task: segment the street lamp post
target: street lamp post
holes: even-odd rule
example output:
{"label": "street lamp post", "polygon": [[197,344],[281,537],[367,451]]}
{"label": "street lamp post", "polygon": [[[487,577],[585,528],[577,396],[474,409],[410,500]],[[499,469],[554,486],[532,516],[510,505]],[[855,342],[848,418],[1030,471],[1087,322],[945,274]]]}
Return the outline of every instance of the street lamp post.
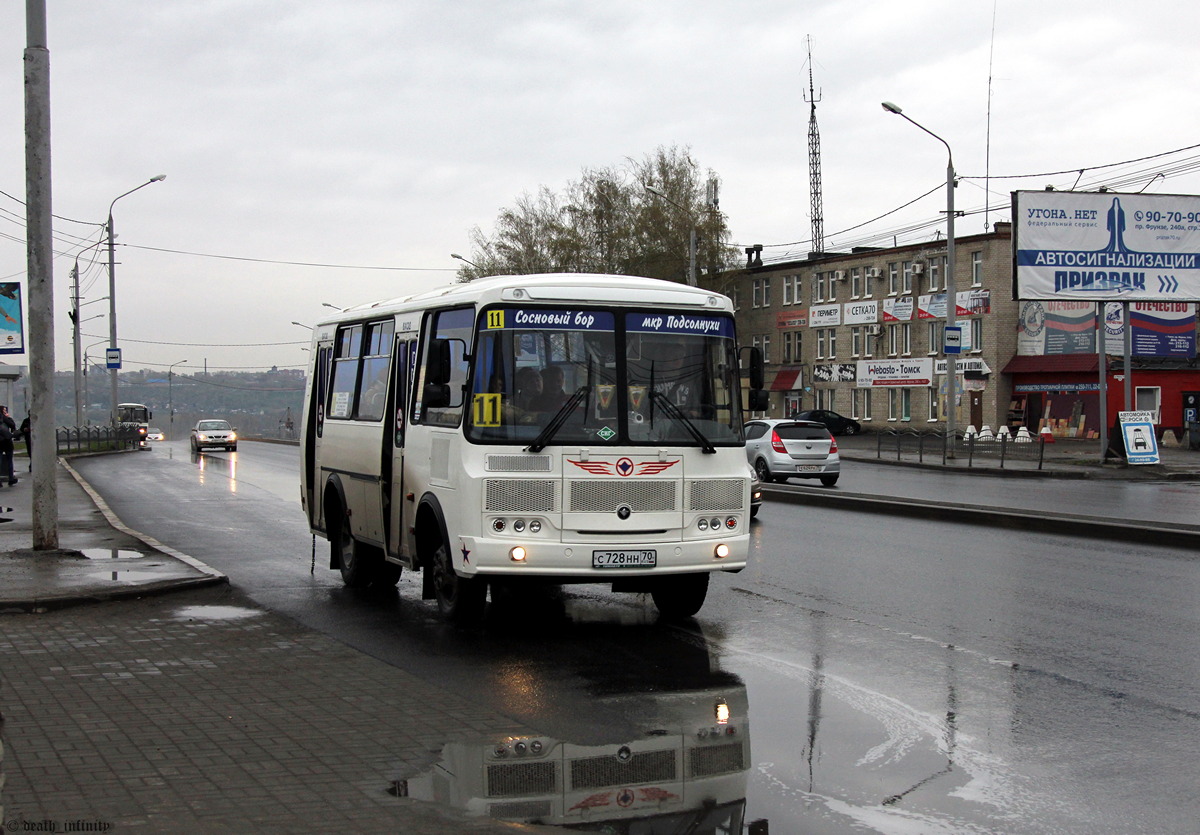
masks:
{"label": "street lamp post", "polygon": [[187,358],[174,363],[169,366],[168,377],[168,389],[169,395],[168,408],[169,418],[168,439],[173,441],[173,421],[174,417],[173,400],[173,368],[177,365],[187,363]]}
{"label": "street lamp post", "polygon": [[[165,180],[166,174],[152,177],[146,182],[114,198],[109,207],[106,226],[108,241],[110,321],[110,348],[115,351],[117,347],[117,328],[115,278],[115,243],[113,217],[112,212],[116,202],[122,198],[148,185]],[[111,399],[111,420],[115,421],[116,417],[118,400],[118,369],[114,366],[110,371]]]}
{"label": "street lamp post", "polygon": [[[954,327],[956,322],[955,243],[955,208],[954,204],[955,174],[951,148],[947,141],[904,114],[899,106],[890,102],[882,102],[881,106],[888,112],[898,115],[945,145],[948,154],[947,171],[947,232],[947,268],[945,272],[946,314],[946,328]],[[958,395],[956,354],[947,352],[947,422],[946,431],[949,442],[947,457],[955,459],[956,433],[956,419]],[[943,334],[943,350],[945,339]]]}
{"label": "street lamp post", "polygon": [[[693,287],[698,285],[696,271],[697,237],[697,231],[694,223],[690,229],[689,244],[689,257],[688,284]],[[660,189],[652,185],[645,185],[646,191],[668,202],[680,210],[690,221],[691,217],[690,211],[673,199]]]}

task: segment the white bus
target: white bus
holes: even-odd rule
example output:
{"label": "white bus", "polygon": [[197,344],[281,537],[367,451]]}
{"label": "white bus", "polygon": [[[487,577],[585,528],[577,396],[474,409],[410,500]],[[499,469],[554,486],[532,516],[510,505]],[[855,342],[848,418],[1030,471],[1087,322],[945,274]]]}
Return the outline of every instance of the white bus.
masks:
{"label": "white bus", "polygon": [[124,427],[134,430],[137,434],[138,445],[140,449],[149,449],[147,438],[149,424],[152,414],[146,405],[138,403],[118,403],[114,422],[119,427]]}
{"label": "white bus", "polygon": [[[350,308],[314,328],[302,431],[302,500],[312,531],[330,540],[330,568],[339,569],[348,586],[394,585],[404,568],[422,571],[422,594],[452,620],[475,620],[483,613],[488,587],[530,581],[610,583],[615,591],[650,593],[660,612],[671,617],[691,616],[702,606],[712,571],[738,571],[745,566],[750,518],[750,475],[744,457],[740,376],[731,300],[722,295],[675,283],[623,276],[554,274],[488,278],[404,298]],[[752,399],[761,395],[762,364],[758,352],[750,349]]]}

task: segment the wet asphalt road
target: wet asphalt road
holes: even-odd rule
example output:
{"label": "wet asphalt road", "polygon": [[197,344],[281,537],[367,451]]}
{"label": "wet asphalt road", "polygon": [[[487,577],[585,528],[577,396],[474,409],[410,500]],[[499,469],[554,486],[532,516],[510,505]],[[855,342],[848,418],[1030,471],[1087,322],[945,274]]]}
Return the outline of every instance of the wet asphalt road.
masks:
{"label": "wet asphalt road", "polygon": [[[1194,832],[1200,809],[1195,790],[1194,752],[1200,747],[1199,563],[1195,553],[768,503],[755,526],[752,566],[738,575],[718,575],[698,619],[682,626],[660,627],[650,602],[586,585],[495,605],[483,630],[459,630],[440,623],[412,577],[404,576],[395,594],[363,595],[343,589],[318,539],[315,574],[309,574],[313,548],[299,506],[295,448],[245,442],[237,454],[213,453],[193,459],[182,444],[160,444],[153,453],[77,460],[76,466],[128,524],[218,568],[253,599],[368,653],[478,699],[539,732],[585,744],[631,740],[667,722],[696,693],[749,704],[752,763],[747,775],[747,820],[767,818],[773,832]],[[1180,485],[1140,485],[1130,502],[1152,508]],[[895,474],[897,490],[941,489],[914,471],[875,467]],[[1012,481],[964,476],[978,492],[1012,490]],[[882,471],[869,479],[878,491],[893,489]],[[864,492],[849,467],[842,488]]]}

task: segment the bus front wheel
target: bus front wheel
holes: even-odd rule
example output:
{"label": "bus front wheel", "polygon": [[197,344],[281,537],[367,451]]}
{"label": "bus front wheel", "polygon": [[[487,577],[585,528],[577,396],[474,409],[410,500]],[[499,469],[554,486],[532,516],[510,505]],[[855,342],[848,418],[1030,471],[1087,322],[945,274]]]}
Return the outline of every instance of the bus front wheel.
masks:
{"label": "bus front wheel", "polygon": [[481,620],[486,602],[487,585],[485,580],[478,578],[462,578],[454,570],[452,556],[449,546],[443,541],[433,555],[432,569],[434,590],[440,613],[449,620],[462,623],[475,622]]}
{"label": "bus front wheel", "polygon": [[652,598],[661,616],[672,619],[691,617],[696,614],[702,607],[706,597],[710,576],[709,572],[667,576],[658,580],[651,592]]}

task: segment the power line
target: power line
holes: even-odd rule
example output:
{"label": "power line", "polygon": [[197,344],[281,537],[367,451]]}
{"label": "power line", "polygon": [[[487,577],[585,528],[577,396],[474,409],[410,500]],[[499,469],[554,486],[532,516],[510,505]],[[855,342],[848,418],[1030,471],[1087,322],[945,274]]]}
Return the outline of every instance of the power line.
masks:
{"label": "power line", "polygon": [[390,271],[438,271],[455,272],[458,268],[450,267],[436,268],[369,265],[350,265],[292,261],[195,252],[140,245],[118,243],[117,246],[123,246],[136,249],[189,256],[257,263],[326,268]]}
{"label": "power line", "polygon": [[[123,342],[182,347],[215,348],[269,347],[284,346],[308,346],[308,341],[297,341],[257,343],[188,343],[133,339],[122,337]],[[107,338],[94,334],[81,334],[89,338]]]}

